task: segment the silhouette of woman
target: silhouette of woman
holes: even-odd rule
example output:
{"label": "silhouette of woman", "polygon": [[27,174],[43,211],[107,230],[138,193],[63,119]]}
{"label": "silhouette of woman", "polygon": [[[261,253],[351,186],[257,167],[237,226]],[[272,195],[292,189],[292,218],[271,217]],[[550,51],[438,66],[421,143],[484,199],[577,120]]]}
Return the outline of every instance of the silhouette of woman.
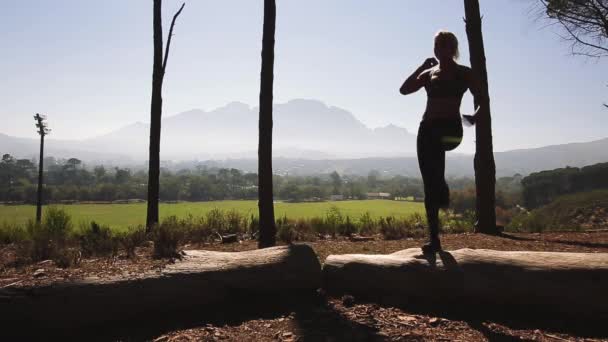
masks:
{"label": "silhouette of woman", "polygon": [[[458,41],[453,33],[446,31],[440,31],[435,35],[434,44],[434,53],[436,58],[427,58],[422,65],[409,76],[400,88],[400,94],[407,95],[413,93],[424,87],[427,93],[426,109],[419,127],[417,139],[417,150],[419,166],[423,178],[425,197],[425,206],[430,233],[430,242],[422,247],[424,253],[429,255],[442,250],[439,237],[439,208],[449,208],[449,189],[445,179],[445,152],[455,149],[462,141],[463,131],[460,110],[461,101],[465,92],[470,89],[473,95],[477,94],[478,84],[470,68],[455,63],[459,56]],[[475,124],[475,115],[464,115],[465,120],[470,124]]]}

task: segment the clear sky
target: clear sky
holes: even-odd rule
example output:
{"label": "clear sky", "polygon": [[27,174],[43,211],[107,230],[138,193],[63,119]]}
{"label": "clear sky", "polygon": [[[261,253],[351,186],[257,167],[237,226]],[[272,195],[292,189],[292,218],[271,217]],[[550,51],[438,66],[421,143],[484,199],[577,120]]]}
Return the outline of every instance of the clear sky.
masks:
{"label": "clear sky", "polygon": [[[149,121],[152,54],[152,0],[2,0],[0,4],[0,40],[3,44],[0,60],[0,133],[34,138],[33,112],[48,114],[54,138],[75,139],[99,135],[136,121]],[[277,0],[278,12],[277,27],[275,101],[280,103],[296,98],[316,99],[348,110],[371,128],[394,123],[415,132],[424,106],[424,91],[408,97],[399,96],[398,89],[405,77],[432,54],[432,37],[438,29],[453,30],[461,40],[461,63],[469,65],[468,49],[464,29],[462,0]],[[569,46],[557,36],[554,28],[547,28],[530,13],[532,0],[481,0],[493,115],[495,146],[496,151],[594,139],[607,137],[608,111],[601,104],[608,99],[608,60],[596,61],[569,55]],[[164,90],[164,114],[171,115],[194,108],[211,110],[234,100],[257,106],[258,98],[263,1],[246,0],[196,1],[188,2],[175,30]],[[166,36],[172,14],[182,2],[165,0],[163,6]],[[470,128],[461,152],[473,151],[473,139]],[[472,111],[472,100],[468,94],[463,103],[463,112]]]}

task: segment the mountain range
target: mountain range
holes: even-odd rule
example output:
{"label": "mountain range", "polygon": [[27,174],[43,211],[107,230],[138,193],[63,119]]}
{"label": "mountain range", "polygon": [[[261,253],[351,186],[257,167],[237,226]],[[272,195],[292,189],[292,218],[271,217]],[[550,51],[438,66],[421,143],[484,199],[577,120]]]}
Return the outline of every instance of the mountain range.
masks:
{"label": "mountain range", "polygon": [[[386,174],[419,175],[415,154],[416,136],[404,128],[393,125],[373,129],[366,126],[348,111],[313,100],[296,99],[283,104],[275,104],[274,111],[273,147],[277,172],[306,174],[330,172],[336,170],[343,173],[366,174],[373,168]],[[186,163],[190,161],[211,166],[233,167],[251,171],[256,170],[258,109],[239,102],[233,102],[212,111],[192,110],[163,118],[161,144],[161,160]],[[81,140],[62,140],[47,138],[45,146],[46,155],[62,158],[76,157],[90,163],[100,163],[116,165],[143,165],[147,157],[149,137],[149,124],[136,122],[104,135]],[[591,142],[557,145],[531,149],[524,149],[495,153],[498,175],[527,174],[536,171],[567,166],[581,166],[608,161],[608,138]],[[0,153],[8,153],[23,158],[35,158],[39,148],[37,139],[19,138],[0,134]],[[454,176],[467,176],[473,174],[472,155],[451,153],[448,158],[447,173]]]}

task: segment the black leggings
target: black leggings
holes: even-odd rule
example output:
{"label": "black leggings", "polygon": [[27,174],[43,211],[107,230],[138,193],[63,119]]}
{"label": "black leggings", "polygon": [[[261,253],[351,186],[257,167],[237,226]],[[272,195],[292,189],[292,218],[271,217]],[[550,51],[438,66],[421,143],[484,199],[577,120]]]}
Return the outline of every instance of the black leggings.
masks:
{"label": "black leggings", "polygon": [[449,204],[449,189],[445,179],[445,152],[455,149],[462,142],[463,131],[461,119],[446,119],[424,120],[420,123],[417,139],[417,150],[419,166],[421,172],[424,185],[425,199],[425,206],[430,232],[431,239],[438,238],[439,222],[438,214],[441,207],[447,207]]}

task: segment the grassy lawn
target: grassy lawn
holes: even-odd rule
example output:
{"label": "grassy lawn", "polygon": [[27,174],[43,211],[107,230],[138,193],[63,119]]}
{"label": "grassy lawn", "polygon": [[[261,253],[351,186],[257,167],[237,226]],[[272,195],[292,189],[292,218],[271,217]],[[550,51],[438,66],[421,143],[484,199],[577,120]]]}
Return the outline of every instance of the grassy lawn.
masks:
{"label": "grassy lawn", "polygon": [[[360,201],[348,201],[305,203],[275,203],[275,214],[277,218],[285,216],[289,218],[306,218],[318,216],[324,216],[328,209],[334,206],[338,207],[343,214],[355,219],[367,211],[375,218],[392,215],[398,217],[407,216],[414,213],[424,214],[424,207],[422,203],[382,200],[364,200]],[[132,225],[137,225],[145,223],[146,203],[137,204],[86,204],[64,205],[59,206],[69,213],[76,224],[93,220],[117,229],[122,229]],[[180,217],[185,217],[189,215],[200,216],[215,208],[223,210],[236,210],[248,216],[252,214],[257,215],[257,201],[216,201],[212,202],[186,202],[175,204],[161,204],[160,209],[161,218],[174,215]],[[25,205],[17,206],[0,206],[0,223],[24,223],[29,219],[35,217],[35,206]]]}

